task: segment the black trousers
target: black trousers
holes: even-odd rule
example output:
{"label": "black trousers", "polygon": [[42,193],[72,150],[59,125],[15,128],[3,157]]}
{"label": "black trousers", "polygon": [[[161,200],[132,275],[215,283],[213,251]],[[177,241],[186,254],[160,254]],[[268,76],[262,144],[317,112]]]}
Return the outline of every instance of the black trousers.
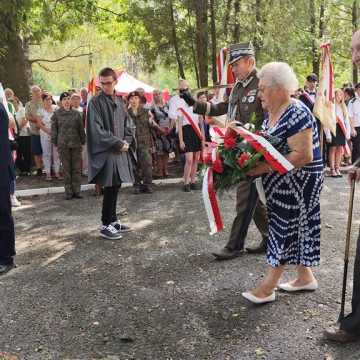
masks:
{"label": "black trousers", "polygon": [[357,241],[357,245],[355,258],[354,269],[353,283],[352,306],[352,311],[349,315],[345,317],[341,323],[340,327],[347,332],[356,335],[360,335],[360,231]]}
{"label": "black trousers", "polygon": [[31,170],[32,161],[31,146],[31,137],[29,136],[19,136],[17,139],[18,146],[16,164],[17,168],[22,172],[30,172]]}
{"label": "black trousers", "polygon": [[0,187],[0,264],[5,265],[13,263],[13,257],[15,254],[15,238],[14,223],[13,218],[11,213],[10,190],[10,185],[5,187]]}
{"label": "black trousers", "polygon": [[355,127],[357,134],[355,137],[352,137],[352,163],[354,163],[360,156],[360,127]]}
{"label": "black trousers", "polygon": [[117,199],[120,186],[115,186],[111,187],[104,187],[103,192],[102,218],[102,224],[107,226],[113,222],[117,221],[116,209],[117,205]]}

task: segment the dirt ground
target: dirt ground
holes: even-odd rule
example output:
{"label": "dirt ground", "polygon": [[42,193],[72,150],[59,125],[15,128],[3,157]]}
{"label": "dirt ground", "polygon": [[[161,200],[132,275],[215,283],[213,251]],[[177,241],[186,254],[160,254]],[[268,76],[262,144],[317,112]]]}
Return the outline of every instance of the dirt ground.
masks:
{"label": "dirt ground", "polygon": [[[46,359],[167,360],[193,359],[202,360],[292,359],[297,360],[360,360],[360,343],[340,347],[323,341],[322,330],[338,318],[340,300],[345,232],[349,189],[345,179],[327,179],[322,196],[322,264],[315,272],[321,288],[314,293],[292,295],[278,292],[276,302],[258,307],[248,304],[240,293],[254,286],[264,273],[266,267],[263,255],[245,255],[232,261],[222,262],[213,261],[212,252],[225,244],[234,214],[234,194],[225,195],[221,200],[222,213],[226,228],[221,234],[210,237],[200,192],[183,193],[178,185],[156,187],[154,194],[134,195],[126,188],[120,196],[119,208],[124,206],[129,213],[123,220],[135,228],[118,241],[106,241],[98,237],[101,199],[88,192],[82,200],[65,201],[62,194],[21,199],[24,206],[15,210],[17,241],[17,268],[0,279],[0,354],[5,358],[40,360]],[[354,245],[360,222],[360,185],[355,202],[353,240]],[[255,245],[259,240],[259,234],[252,224],[248,237],[248,245]],[[351,274],[350,274],[348,291],[351,295]],[[292,276],[290,268],[285,278]],[[350,266],[352,273],[353,255]]]}

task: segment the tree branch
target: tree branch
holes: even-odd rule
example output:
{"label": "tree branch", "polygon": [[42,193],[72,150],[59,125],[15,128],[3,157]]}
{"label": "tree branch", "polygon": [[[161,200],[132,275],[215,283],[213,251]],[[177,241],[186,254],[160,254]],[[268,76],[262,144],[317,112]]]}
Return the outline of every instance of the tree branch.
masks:
{"label": "tree branch", "polygon": [[118,13],[110,9],[105,8],[98,6],[96,6],[96,8],[102,11],[107,12],[115,16],[120,17],[124,17],[127,15],[125,14]]}
{"label": "tree branch", "polygon": [[85,56],[89,56],[93,54],[93,52],[86,53],[74,54],[79,49],[87,47],[86,45],[82,45],[72,50],[67,54],[59,58],[55,59],[47,59],[39,58],[31,59],[28,61],[32,64],[33,63],[46,62],[53,63],[58,62],[67,58],[76,58]]}
{"label": "tree branch", "polygon": [[352,11],[350,9],[346,8],[343,7],[343,6],[333,3],[329,5],[333,7],[334,7],[340,11],[346,13],[344,14],[352,15]]}
{"label": "tree branch", "polygon": [[58,70],[53,70],[40,63],[37,63],[38,66],[48,72],[55,73],[63,72],[66,70],[62,69]]}

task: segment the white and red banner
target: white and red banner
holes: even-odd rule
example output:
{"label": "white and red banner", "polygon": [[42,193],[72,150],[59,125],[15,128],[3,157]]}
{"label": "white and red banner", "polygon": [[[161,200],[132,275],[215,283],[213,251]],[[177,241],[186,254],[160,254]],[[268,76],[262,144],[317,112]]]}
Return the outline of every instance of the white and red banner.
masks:
{"label": "white and red banner", "polygon": [[[294,166],[262,136],[253,133],[242,127],[237,128],[228,128],[227,131],[232,131],[240,135],[245,140],[259,153],[263,155],[266,161],[271,167],[275,171],[282,175],[295,168]],[[203,181],[202,191],[205,208],[209,222],[211,235],[223,230],[223,224],[220,211],[217,200],[216,193],[213,181],[213,169],[210,167],[206,169]],[[258,182],[257,187],[262,203],[266,202],[263,189]],[[211,150],[211,157],[213,164],[216,159],[217,155],[216,147]]]}
{"label": "white and red banner", "polygon": [[[208,167],[205,172],[203,179],[202,190],[203,199],[205,208],[209,222],[210,228],[210,236],[219,232],[224,228],[220,211],[218,204],[216,193],[213,181],[213,169],[210,167]],[[211,154],[213,162],[216,158],[216,150],[214,147]]]}
{"label": "white and red banner", "polygon": [[277,150],[263,137],[254,133],[253,133],[242,127],[237,128],[232,128],[232,130],[236,132],[248,142],[257,152],[262,154],[267,162],[271,167],[275,171],[282,175],[291,170],[295,167]]}
{"label": "white and red banner", "polygon": [[334,83],[334,74],[333,65],[331,59],[331,48],[330,43],[325,43],[320,46],[322,51],[320,80],[313,111],[314,115],[318,118],[324,127],[329,129],[336,136],[336,117],[335,106]]}

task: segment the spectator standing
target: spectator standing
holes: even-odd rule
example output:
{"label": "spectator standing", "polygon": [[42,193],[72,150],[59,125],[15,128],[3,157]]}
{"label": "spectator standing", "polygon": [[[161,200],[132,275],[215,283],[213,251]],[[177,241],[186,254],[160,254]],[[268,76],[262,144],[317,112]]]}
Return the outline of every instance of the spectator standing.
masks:
{"label": "spectator standing", "polygon": [[157,168],[156,172],[159,177],[169,177],[168,169],[169,153],[171,153],[173,148],[172,144],[172,140],[170,134],[175,124],[174,121],[170,120],[168,113],[169,109],[166,103],[164,103],[162,93],[158,90],[154,90],[153,95],[153,103],[151,109],[151,113],[153,114],[154,120],[159,127],[159,128],[156,132],[155,146],[156,150],[156,162]]}
{"label": "spectator standing", "polygon": [[31,142],[31,148],[34,159],[37,175],[40,176],[42,175],[43,164],[42,157],[42,152],[40,136],[40,130],[38,124],[39,119],[38,114],[42,106],[42,99],[41,97],[42,93],[41,88],[35,85],[31,87],[31,99],[25,106],[25,115],[30,124]]}
{"label": "spectator standing", "polygon": [[116,211],[118,192],[123,182],[134,183],[133,167],[133,163],[132,159],[134,155],[133,145],[135,141],[135,128],[131,118],[128,116],[123,99],[115,94],[115,86],[117,82],[117,77],[115,71],[110,68],[104,68],[99,72],[99,77],[102,90],[89,101],[87,112],[86,130],[89,165],[89,183],[94,183],[102,187],[104,195],[103,198],[100,234],[104,238],[112,240],[116,240],[122,238],[121,233],[132,230],[127,226],[118,222]]}
{"label": "spectator standing", "polygon": [[14,96],[11,101],[14,107],[15,113],[15,119],[19,130],[17,138],[18,147],[16,161],[16,166],[20,171],[20,175],[30,175],[31,171],[31,161],[32,163],[31,154],[31,147],[30,126],[29,122],[25,115],[25,109],[18,98]]}
{"label": "spectator standing", "polygon": [[43,108],[39,110],[39,114],[40,119],[38,124],[40,128],[40,136],[43,153],[43,157],[44,167],[46,175],[46,180],[51,182],[52,178],[51,175],[52,163],[54,167],[55,177],[59,179],[60,177],[60,162],[58,153],[57,149],[51,140],[51,119],[53,114],[55,110],[55,106],[53,104],[53,100],[51,95],[47,93],[43,93],[42,97],[43,101]]}
{"label": "spectator standing", "polygon": [[85,87],[80,90],[81,101],[80,104],[81,108],[82,106],[83,111],[86,111],[87,104],[88,92],[86,88]]}
{"label": "spectator standing", "polygon": [[143,107],[139,93],[136,91],[129,93],[128,100],[130,107],[128,111],[129,115],[132,119],[136,127],[137,163],[135,174],[134,193],[139,194],[140,192],[147,193],[152,193],[152,152],[151,150],[153,145],[152,136],[152,129],[149,111]]}
{"label": "spectator standing", "polygon": [[71,109],[70,93],[64,92],[60,95],[61,107],[54,112],[51,119],[51,139],[53,144],[57,147],[63,168],[63,173],[65,184],[65,191],[67,200],[74,198],[79,199],[83,197],[80,195],[81,183],[81,153],[82,147],[85,143],[85,132],[83,126],[82,118],[79,112]]}
{"label": "spectator standing", "polygon": [[73,93],[71,96],[71,107],[72,109],[78,111],[82,116],[83,112],[83,108],[81,106],[81,96],[77,93]]}
{"label": "spectator standing", "polygon": [[340,170],[341,163],[343,158],[345,145],[347,140],[350,139],[350,123],[347,108],[344,99],[344,95],[342,89],[337,89],[335,92],[335,109],[337,122],[336,127],[336,133],[335,137],[327,128],[325,132],[327,141],[329,144],[330,149],[329,150],[330,174],[331,177],[338,178],[342,177]]}
{"label": "spectator standing", "polygon": [[355,91],[356,95],[349,103],[348,108],[351,126],[352,146],[352,164],[360,157],[360,83],[355,86]]}
{"label": "spectator standing", "polygon": [[[188,105],[183,99],[178,96],[175,99],[171,104],[170,113],[172,114],[176,113],[178,124],[178,132],[180,148],[183,153],[185,153],[184,180],[184,185],[183,190],[186,192],[190,192],[197,189],[196,182],[196,178],[198,163],[205,140],[205,139],[201,117],[193,112],[193,107]],[[188,87],[186,80],[180,79],[179,82],[179,89],[187,89]]]}

